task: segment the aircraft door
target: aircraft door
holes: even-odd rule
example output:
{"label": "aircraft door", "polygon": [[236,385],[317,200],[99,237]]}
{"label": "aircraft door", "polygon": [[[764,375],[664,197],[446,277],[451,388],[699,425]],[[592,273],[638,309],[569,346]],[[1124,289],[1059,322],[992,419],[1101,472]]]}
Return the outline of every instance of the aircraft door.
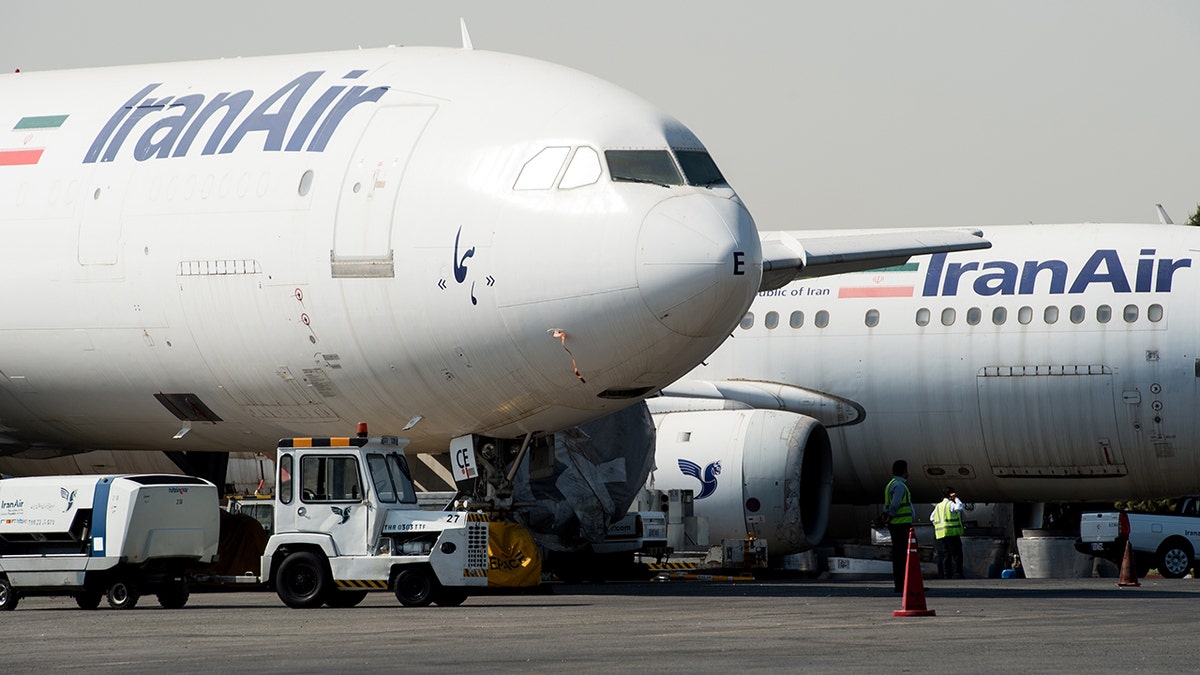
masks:
{"label": "aircraft door", "polygon": [[981,369],[977,375],[981,424],[988,460],[994,474],[999,477],[1056,477],[1123,476],[1127,474],[1117,423],[1112,369],[1102,365],[1066,365],[1062,366],[991,366]]}
{"label": "aircraft door", "polygon": [[344,178],[337,211],[331,259],[331,270],[333,278],[374,277],[395,277],[392,238],[393,216],[411,154],[427,124],[437,108],[432,105],[382,107],[377,110],[359,141]]}

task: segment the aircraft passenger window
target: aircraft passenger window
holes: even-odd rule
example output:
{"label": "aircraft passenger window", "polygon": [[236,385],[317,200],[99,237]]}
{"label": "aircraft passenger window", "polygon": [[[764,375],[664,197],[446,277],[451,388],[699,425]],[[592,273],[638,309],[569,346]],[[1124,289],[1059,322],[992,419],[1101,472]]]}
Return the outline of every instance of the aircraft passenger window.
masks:
{"label": "aircraft passenger window", "polygon": [[918,326],[925,326],[929,324],[930,320],[930,310],[926,308],[919,308],[916,314],[915,321]]}
{"label": "aircraft passenger window", "polygon": [[570,150],[568,147],[549,147],[543,149],[524,165],[514,185],[514,190],[547,190],[552,187]]}
{"label": "aircraft passenger window", "polygon": [[689,185],[707,187],[728,184],[708,153],[702,150],[677,150],[675,152],[676,157]]}
{"label": "aircraft passenger window", "polygon": [[606,150],[605,155],[612,180],[618,182],[633,182],[657,184],[665,186],[674,185],[682,185],[683,181],[669,152],[665,150]]}
{"label": "aircraft passenger window", "polygon": [[1022,306],[1018,311],[1018,320],[1020,324],[1027,325],[1032,322],[1033,312],[1032,307],[1026,306]]}
{"label": "aircraft passenger window", "polygon": [[941,323],[945,326],[951,326],[955,323],[956,317],[956,312],[954,308],[944,308],[941,314]]}
{"label": "aircraft passenger window", "polygon": [[827,326],[829,322],[829,312],[825,310],[822,310],[817,312],[814,323],[816,327],[823,328]]}
{"label": "aircraft passenger window", "polygon": [[1070,319],[1072,323],[1078,324],[1082,323],[1085,318],[1085,308],[1080,305],[1074,305],[1070,311]]}
{"label": "aircraft passenger window", "polygon": [[777,328],[779,321],[779,317],[778,313],[774,311],[769,311],[764,319],[764,326],[768,329],[773,329]]}
{"label": "aircraft passenger window", "polygon": [[1059,317],[1059,311],[1057,306],[1047,306],[1044,311],[1044,322],[1047,324],[1055,324]]}
{"label": "aircraft passenger window", "polygon": [[560,189],[571,189],[596,183],[602,172],[598,153],[592,147],[582,146],[577,149],[568,166],[559,185]]}
{"label": "aircraft passenger window", "polygon": [[1128,323],[1133,323],[1137,321],[1139,314],[1139,310],[1138,306],[1131,304],[1125,306],[1123,313],[1124,320]]}
{"label": "aircraft passenger window", "polygon": [[982,313],[980,309],[976,307],[972,307],[968,309],[967,316],[967,323],[972,326],[980,324]]}
{"label": "aircraft passenger window", "polygon": [[794,311],[790,314],[789,324],[793,329],[797,329],[803,326],[804,320],[804,313],[801,311]]}
{"label": "aircraft passenger window", "polygon": [[1098,322],[1103,323],[1107,323],[1111,320],[1112,314],[1111,307],[1107,305],[1101,305],[1097,308],[1096,317]]}
{"label": "aircraft passenger window", "polygon": [[992,313],[992,320],[993,324],[999,326],[1004,324],[1007,319],[1007,310],[1003,307],[995,307]]}
{"label": "aircraft passenger window", "polygon": [[740,326],[743,330],[747,330],[754,326],[754,315],[752,312],[748,312],[743,318],[740,324]]}
{"label": "aircraft passenger window", "polygon": [[879,321],[879,311],[875,309],[871,309],[866,312],[865,319],[865,325],[869,327],[874,327],[878,325]]}
{"label": "aircraft passenger window", "polygon": [[1162,320],[1163,316],[1163,307],[1158,304],[1153,304],[1149,306],[1147,313],[1147,318],[1152,322],[1158,322]]}

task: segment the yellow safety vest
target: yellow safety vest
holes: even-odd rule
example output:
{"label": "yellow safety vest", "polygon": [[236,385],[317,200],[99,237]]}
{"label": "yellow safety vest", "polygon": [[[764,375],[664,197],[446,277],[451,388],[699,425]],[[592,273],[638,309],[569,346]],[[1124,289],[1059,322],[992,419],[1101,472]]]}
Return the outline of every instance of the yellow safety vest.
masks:
{"label": "yellow safety vest", "polygon": [[888,507],[890,513],[890,497],[892,490],[892,486],[896,481],[900,480],[903,490],[900,504],[896,510],[896,514],[890,518],[889,524],[909,524],[913,522],[913,513],[910,492],[905,482],[897,477],[893,477],[889,482],[885,488],[885,493],[884,504]]}
{"label": "yellow safety vest", "polygon": [[945,499],[936,505],[933,514],[933,522],[935,529],[935,538],[940,539],[950,536],[962,536],[964,532],[961,516],[961,512],[953,512],[950,508],[953,503],[950,499]]}

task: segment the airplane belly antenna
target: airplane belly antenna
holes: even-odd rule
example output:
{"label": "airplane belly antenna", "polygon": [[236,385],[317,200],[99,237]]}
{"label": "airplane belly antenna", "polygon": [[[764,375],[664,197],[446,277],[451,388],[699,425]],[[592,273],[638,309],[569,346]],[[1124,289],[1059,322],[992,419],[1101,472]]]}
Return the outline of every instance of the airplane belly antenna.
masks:
{"label": "airplane belly antenna", "polygon": [[464,18],[460,17],[460,24],[462,39],[462,48],[465,50],[473,50],[473,44]]}

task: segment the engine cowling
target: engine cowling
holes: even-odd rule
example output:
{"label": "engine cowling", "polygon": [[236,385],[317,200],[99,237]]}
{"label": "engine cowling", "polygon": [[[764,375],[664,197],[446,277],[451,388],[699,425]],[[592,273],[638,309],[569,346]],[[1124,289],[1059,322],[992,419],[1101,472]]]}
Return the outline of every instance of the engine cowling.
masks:
{"label": "engine cowling", "polygon": [[751,535],[767,539],[769,554],[775,556],[805,551],[818,544],[826,532],[832,495],[832,452],[827,430],[814,418],[784,411],[747,409],[655,413],[653,417],[657,431],[656,464],[651,486],[660,490],[689,489],[695,491],[694,514],[708,518],[710,541],[715,544],[724,539],[742,539]]}

